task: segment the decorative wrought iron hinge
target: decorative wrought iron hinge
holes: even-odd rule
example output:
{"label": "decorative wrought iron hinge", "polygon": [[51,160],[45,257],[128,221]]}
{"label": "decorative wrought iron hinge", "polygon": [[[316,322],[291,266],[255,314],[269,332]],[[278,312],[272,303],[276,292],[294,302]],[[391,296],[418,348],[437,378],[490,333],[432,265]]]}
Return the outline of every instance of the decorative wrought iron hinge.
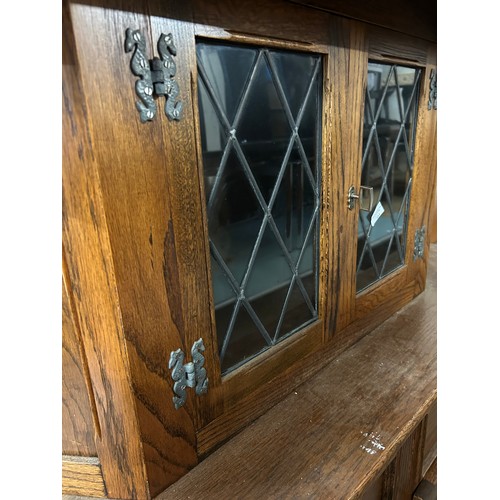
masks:
{"label": "decorative wrought iron hinge", "polygon": [[419,258],[423,258],[424,254],[424,246],[426,229],[423,225],[422,228],[416,230],[415,235],[414,246],[414,250],[413,257],[415,261]]}
{"label": "decorative wrought iron hinge", "polygon": [[136,95],[141,99],[135,103],[139,112],[141,122],[151,121],[156,114],[157,106],[153,96],[165,96],[166,100],[164,109],[167,116],[170,120],[180,120],[182,111],[183,103],[176,100],[179,93],[179,85],[174,79],[176,72],[176,64],[172,56],[176,56],[177,50],[174,44],[172,34],[161,34],[157,46],[161,58],[155,57],[149,61],[146,56],[146,42],[140,30],[133,30],[129,27],[126,31],[125,51],[129,52],[135,47],[130,63],[131,70],[134,75],[141,78],[135,82]]}
{"label": "decorative wrought iron hinge", "polygon": [[203,366],[205,359],[201,352],[205,351],[205,347],[201,338],[193,344],[191,350],[192,362],[184,363],[185,353],[180,349],[171,352],[169,363],[169,367],[172,371],[172,378],[174,381],[174,391],[175,395],[173,398],[175,408],[178,409],[183,406],[186,400],[186,387],[195,388],[196,395],[200,395],[206,393],[208,389],[208,380],[206,370]]}
{"label": "decorative wrought iron hinge", "polygon": [[436,111],[437,107],[437,71],[433,68],[431,71],[430,76],[430,80],[429,87],[430,91],[429,93],[428,110],[435,109]]}

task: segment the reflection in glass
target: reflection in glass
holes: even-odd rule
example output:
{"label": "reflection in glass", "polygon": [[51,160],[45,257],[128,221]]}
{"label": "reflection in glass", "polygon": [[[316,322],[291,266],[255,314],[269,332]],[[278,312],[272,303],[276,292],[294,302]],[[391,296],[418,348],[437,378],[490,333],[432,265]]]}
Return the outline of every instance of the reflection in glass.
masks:
{"label": "reflection in glass", "polygon": [[199,111],[212,269],[212,280],[218,341],[222,373],[226,373],[291,334],[317,319],[320,151],[321,123],[321,57],[317,55],[200,41],[197,46]]}
{"label": "reflection in glass", "polygon": [[365,99],[362,170],[360,185],[374,187],[374,207],[370,213],[359,210],[357,264],[357,292],[364,289],[404,264],[407,226],[413,170],[413,164],[420,70],[402,66],[369,62],[368,67],[367,90]]}

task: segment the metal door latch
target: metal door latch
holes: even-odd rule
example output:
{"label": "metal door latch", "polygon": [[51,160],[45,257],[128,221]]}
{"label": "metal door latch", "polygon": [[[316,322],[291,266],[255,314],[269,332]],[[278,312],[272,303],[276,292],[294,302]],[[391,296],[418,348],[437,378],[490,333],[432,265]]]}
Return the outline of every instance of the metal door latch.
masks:
{"label": "metal door latch", "polygon": [[417,229],[415,233],[414,248],[413,257],[414,261],[420,258],[422,259],[424,256],[424,252],[425,234],[426,230],[425,226],[420,227],[422,228]]}
{"label": "metal door latch", "polygon": [[[349,210],[354,209],[355,201],[359,199],[360,206],[360,210],[370,212],[373,207],[373,202],[374,198],[373,193],[373,187],[360,186],[360,190],[359,194],[356,194],[354,186],[351,186],[348,191],[348,195],[347,202]],[[367,207],[364,206],[364,191],[368,192],[369,200],[369,206]]]}
{"label": "metal door latch", "polygon": [[191,356],[193,361],[184,364],[185,353],[180,349],[171,352],[168,368],[172,370],[171,376],[174,381],[174,391],[175,395],[173,398],[175,408],[178,409],[183,406],[186,400],[186,387],[195,388],[196,395],[205,394],[208,390],[208,381],[206,369],[203,367],[205,359],[201,352],[205,351],[205,347],[201,338],[193,344],[191,351]]}
{"label": "metal door latch", "polygon": [[176,56],[177,50],[174,44],[172,34],[161,34],[157,46],[161,58],[155,57],[149,61],[146,56],[146,43],[144,37],[140,30],[126,29],[125,51],[129,52],[135,47],[130,63],[131,70],[134,75],[141,78],[135,82],[136,95],[141,99],[135,103],[139,112],[141,122],[151,121],[156,114],[157,108],[153,95],[166,97],[164,112],[170,120],[180,120],[183,105],[182,101],[176,101],[179,91],[178,83],[174,79],[176,72],[176,64],[172,56]]}

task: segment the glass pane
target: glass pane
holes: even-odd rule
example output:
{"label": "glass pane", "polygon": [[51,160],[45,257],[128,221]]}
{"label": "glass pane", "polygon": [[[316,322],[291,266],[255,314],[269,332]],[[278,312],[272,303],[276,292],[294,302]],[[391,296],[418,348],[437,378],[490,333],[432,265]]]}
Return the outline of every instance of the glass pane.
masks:
{"label": "glass pane", "polygon": [[275,51],[270,53],[270,57],[282,86],[289,106],[295,120],[301,106],[303,107],[308,85],[309,86],[316,61],[316,59],[305,54]]}
{"label": "glass pane", "polygon": [[414,139],[416,126],[420,70],[408,67],[370,62],[368,66],[367,90],[365,100],[362,170],[360,184],[374,188],[374,207],[371,212],[359,211],[357,265],[357,291],[361,291],[404,264],[406,237],[406,223],[410,197],[413,168]]}
{"label": "glass pane", "polygon": [[255,177],[257,183],[266,202],[269,202],[275,182],[292,136],[292,130],[272,77],[271,70],[265,57],[261,57],[257,65],[254,78],[248,92],[246,103],[236,133],[247,161]]}
{"label": "glass pane", "polygon": [[229,122],[232,123],[235,117],[237,106],[241,100],[242,94],[246,85],[257,56],[257,50],[244,48],[237,46],[231,46],[204,44],[197,44],[197,52],[198,66],[203,68],[207,75],[213,90],[217,97],[217,101],[222,107]]}
{"label": "glass pane", "polygon": [[317,318],[317,304],[319,220],[319,179],[321,123],[321,57],[317,55],[200,41],[197,45],[200,125],[210,245],[212,260],[212,276],[217,333],[222,373],[226,373]]}

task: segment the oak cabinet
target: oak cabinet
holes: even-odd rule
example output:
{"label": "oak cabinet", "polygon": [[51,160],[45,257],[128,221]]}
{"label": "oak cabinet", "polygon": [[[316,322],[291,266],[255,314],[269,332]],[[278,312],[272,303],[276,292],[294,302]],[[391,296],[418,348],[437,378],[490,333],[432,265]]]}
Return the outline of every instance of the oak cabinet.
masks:
{"label": "oak cabinet", "polygon": [[[72,333],[79,361],[78,382],[63,389],[66,402],[81,398],[83,411],[69,415],[63,430],[63,450],[66,455],[86,456],[86,465],[102,471],[96,489],[112,498],[146,498],[156,495],[196,465],[198,461],[421,292],[425,286],[428,246],[425,238],[435,177],[436,114],[430,82],[435,71],[435,43],[289,2],[179,2],[103,1],[64,4],[63,99],[63,271]],[[82,446],[66,446],[74,434],[86,437]]]}

